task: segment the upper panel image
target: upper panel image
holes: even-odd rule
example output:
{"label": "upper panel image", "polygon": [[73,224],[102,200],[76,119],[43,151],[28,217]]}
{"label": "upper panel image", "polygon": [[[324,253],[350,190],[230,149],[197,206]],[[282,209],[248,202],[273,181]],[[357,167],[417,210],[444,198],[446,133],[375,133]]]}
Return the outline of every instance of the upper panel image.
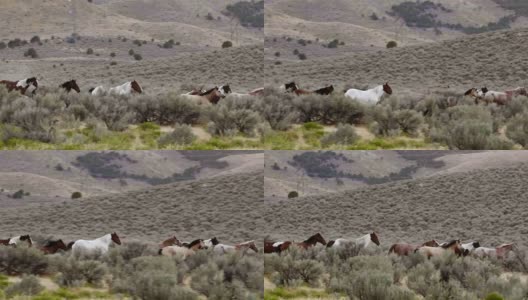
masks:
{"label": "upper panel image", "polygon": [[267,116],[274,133],[275,148],[288,149],[443,149],[466,150],[499,149],[522,149],[527,147],[528,85],[527,62],[523,55],[528,51],[528,5],[527,1],[475,0],[459,1],[345,0],[311,1],[291,0],[265,0],[265,69],[266,103],[275,103],[274,113]]}
{"label": "upper panel image", "polygon": [[256,114],[251,112],[242,123],[230,121],[248,111],[229,112],[230,98],[259,98],[262,93],[263,77],[264,2],[232,0],[209,1],[203,0],[69,0],[43,1],[39,0],[17,1],[0,1],[0,149],[176,149],[261,148],[249,133],[254,131]]}

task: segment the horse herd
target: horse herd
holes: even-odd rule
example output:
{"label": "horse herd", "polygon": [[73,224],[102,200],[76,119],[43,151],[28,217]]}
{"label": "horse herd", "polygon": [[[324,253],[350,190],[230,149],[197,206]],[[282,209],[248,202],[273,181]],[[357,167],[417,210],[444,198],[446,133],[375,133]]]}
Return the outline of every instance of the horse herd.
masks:
{"label": "horse herd", "polygon": [[[429,258],[442,255],[450,251],[459,256],[466,256],[470,255],[480,257],[487,257],[501,259],[507,258],[509,253],[513,250],[515,244],[502,244],[496,247],[482,247],[478,241],[474,241],[462,244],[460,240],[453,240],[441,243],[436,240],[431,240],[422,244],[417,245],[406,243],[396,243],[391,246],[388,253],[393,253],[399,256],[407,256],[416,252]],[[307,249],[315,246],[319,243],[329,248],[338,249],[350,245],[354,246],[359,251],[366,248],[372,243],[380,247],[380,242],[377,233],[373,232],[355,239],[350,239],[340,238],[326,242],[326,241],[320,233],[316,233],[305,240],[301,242],[287,241],[275,241],[265,240],[264,245],[264,253],[281,253],[291,247],[296,247],[302,249]]]}
{"label": "horse herd", "polygon": [[[201,89],[193,89],[192,91],[179,95],[200,105],[205,105],[216,104],[222,99],[228,96],[238,97],[251,96],[259,96],[263,94],[265,88],[259,88],[246,93],[237,93],[232,91],[230,85],[226,84],[227,85],[217,86],[207,90]],[[109,95],[126,96],[136,94],[143,94],[143,90],[138,81],[134,80],[123,83],[118,86],[108,88],[102,85],[97,86],[89,89],[88,93],[93,96],[102,96]],[[0,84],[6,86],[8,92],[17,91],[24,95],[35,95],[39,87],[38,80],[34,77],[16,81],[0,80]],[[81,94],[81,89],[74,78],[61,84],[59,88],[64,89],[67,93],[74,91]]]}
{"label": "horse herd", "polygon": [[[258,251],[255,241],[248,241],[233,245],[220,243],[216,237],[207,240],[197,239],[190,242],[183,242],[176,238],[176,236],[172,236],[159,244],[159,250],[157,254],[167,256],[180,256],[185,258],[196,253],[196,251],[204,249],[212,249],[214,253],[221,254],[231,253],[240,251],[245,253],[249,250]],[[111,243],[121,245],[121,241],[118,235],[114,232],[92,240],[87,240],[81,239],[73,241],[67,244],[62,239],[54,240],[48,240],[44,245],[37,248],[45,254],[54,254],[60,251],[72,251],[73,255],[107,254]],[[0,240],[0,245],[16,247],[22,243],[27,243],[28,247],[33,247],[33,241],[29,235],[22,235],[13,237],[8,239]]]}

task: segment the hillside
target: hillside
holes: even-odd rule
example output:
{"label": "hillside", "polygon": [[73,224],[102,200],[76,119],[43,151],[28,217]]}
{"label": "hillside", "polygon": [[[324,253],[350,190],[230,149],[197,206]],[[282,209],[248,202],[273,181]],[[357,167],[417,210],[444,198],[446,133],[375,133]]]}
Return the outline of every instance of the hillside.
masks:
{"label": "hillside", "polygon": [[414,46],[402,47],[371,52],[351,52],[341,56],[307,60],[302,62],[286,62],[275,66],[271,60],[266,60],[266,83],[274,85],[295,80],[302,87],[319,87],[330,83],[338,86],[338,92],[351,85],[372,87],[388,81],[393,89],[393,95],[397,96],[404,92],[425,93],[447,89],[461,94],[473,86],[487,86],[497,90],[528,85],[528,76],[525,71],[528,65],[523,55],[528,51],[528,45],[525,41],[528,35],[528,29],[516,29],[486,33],[435,43],[427,43]]}
{"label": "hillside", "polygon": [[[507,27],[512,28],[526,27],[528,20],[522,5],[508,5],[507,1],[483,0],[474,0],[460,1],[456,0],[432,1],[432,5],[418,4],[414,1],[400,0],[340,0],[318,1],[287,0],[266,1],[266,39],[267,57],[271,57],[276,51],[280,51],[282,60],[298,60],[291,52],[296,48],[305,53],[312,58],[339,55],[347,52],[370,51],[385,48],[387,41],[394,40],[404,46],[420,44],[426,42],[435,42],[463,36],[472,28],[484,30],[491,23],[500,23],[502,19],[513,15],[517,16]],[[336,38],[345,44],[332,49],[322,47]],[[311,40],[313,43],[306,46],[299,46],[297,39]],[[447,26],[429,26],[427,21],[432,23],[453,25],[453,28]],[[291,37],[293,41],[287,42],[281,37]],[[455,25],[462,27],[458,31]],[[417,27],[415,21],[420,21]]]}
{"label": "hillside", "polygon": [[[243,151],[205,151],[121,151],[99,152],[75,151],[45,151],[41,152],[21,151],[3,151],[0,155],[0,201],[3,208],[12,206],[21,207],[29,206],[35,203],[59,203],[65,201],[78,201],[70,199],[73,192],[80,191],[84,197],[118,194],[129,191],[150,188],[156,185],[188,180],[202,179],[233,174],[244,173],[262,169],[263,154],[259,152]],[[11,196],[20,189],[29,194],[20,199],[15,199]]]}
{"label": "hillside", "polygon": [[265,198],[271,201],[285,199],[290,191],[298,191],[301,196],[315,195],[350,190],[389,182],[466,172],[472,170],[480,170],[509,167],[528,161],[528,154],[523,151],[484,151],[480,152],[440,151],[328,151],[314,152],[292,151],[281,151],[265,152]]}
{"label": "hillside", "polygon": [[264,232],[274,238],[286,238],[299,240],[320,231],[326,239],[342,237],[358,237],[374,230],[379,233],[381,245],[385,248],[398,241],[417,243],[432,239],[445,240],[456,238],[464,240],[478,240],[483,245],[496,245],[502,243],[513,242],[522,247],[528,247],[528,229],[524,221],[527,217],[528,205],[525,200],[526,183],[525,179],[528,174],[528,164],[524,163],[515,166],[450,174],[371,186],[345,192],[297,198],[285,201],[267,202]]}
{"label": "hillside", "polygon": [[54,204],[35,205],[31,207],[3,209],[0,224],[0,236],[25,233],[48,236],[52,235],[66,239],[95,238],[111,231],[117,231],[125,240],[128,235],[132,239],[158,242],[174,234],[182,240],[217,236],[219,240],[229,243],[240,242],[251,239],[259,239],[264,236],[260,235],[263,191],[261,170],[248,173],[243,173],[193,181],[176,183],[113,195],[101,196]]}

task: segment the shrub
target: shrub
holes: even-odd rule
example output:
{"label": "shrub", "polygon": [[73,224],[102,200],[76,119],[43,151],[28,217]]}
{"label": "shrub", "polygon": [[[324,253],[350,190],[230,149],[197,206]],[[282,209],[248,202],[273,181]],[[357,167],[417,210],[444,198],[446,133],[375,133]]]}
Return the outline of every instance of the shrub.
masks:
{"label": "shrub", "polygon": [[277,57],[280,57],[281,55],[281,53],[280,52],[276,52],[273,54]]}
{"label": "shrub", "polygon": [[224,41],[222,44],[222,48],[229,48],[233,46],[232,42],[230,41]]}
{"label": "shrub", "polygon": [[158,143],[160,147],[164,147],[170,144],[181,145],[188,145],[193,143],[197,138],[192,131],[192,129],[189,125],[181,124],[176,124],[173,131],[169,133],[162,136],[158,139]]}
{"label": "shrub", "polygon": [[339,125],[336,131],[325,136],[321,140],[321,144],[325,147],[332,145],[351,145],[355,143],[360,139],[356,132],[354,126],[347,124],[344,125]]}
{"label": "shrub", "polygon": [[33,48],[29,48],[28,50],[24,52],[24,57],[38,58],[38,54],[36,50]]}
{"label": "shrub", "polygon": [[24,196],[25,195],[24,190],[21,189],[16,192],[12,194],[12,198],[17,199],[22,199]]}
{"label": "shrub", "polygon": [[138,61],[142,60],[143,58],[141,55],[136,53],[135,55],[134,53],[134,59]]}
{"label": "shrub", "polygon": [[116,57],[116,53],[115,52],[111,52],[110,55],[112,57]]}
{"label": "shrub", "polygon": [[334,39],[334,40],[328,43],[327,48],[337,48],[339,44],[339,40],[338,39]]}
{"label": "shrub", "polygon": [[389,41],[386,46],[386,48],[390,49],[391,48],[396,48],[398,45],[396,41]]}
{"label": "shrub", "polygon": [[72,256],[65,260],[56,261],[55,267],[60,274],[57,278],[58,285],[71,287],[81,286],[87,283],[95,285],[101,284],[102,280],[108,271],[106,265],[96,260],[81,260]]}
{"label": "shrub", "polygon": [[198,299],[198,294],[188,289],[177,286],[178,282],[175,276],[171,274],[158,271],[149,271],[145,272],[140,272],[136,275],[137,277],[134,281],[133,292],[132,294],[140,299],[164,300],[165,299],[176,299],[189,300]]}
{"label": "shrub", "polygon": [[305,60],[307,59],[307,55],[303,53],[299,53],[298,56],[299,59],[301,60]]}
{"label": "shrub", "polygon": [[95,107],[94,115],[105,123],[108,129],[114,131],[122,131],[129,127],[128,126],[129,122],[133,119],[133,115],[128,109],[126,101],[115,97],[106,96],[97,99],[99,101]]}
{"label": "shrub", "polygon": [[45,289],[40,283],[38,277],[31,275],[22,277],[21,281],[14,284],[8,287],[5,291],[7,297],[10,298],[16,295],[23,295],[30,296],[35,295],[39,293]]}
{"label": "shrub", "polygon": [[77,191],[75,192],[73,192],[71,196],[71,199],[77,199],[82,197],[82,193]]}
{"label": "shrub", "polygon": [[41,275],[46,273],[49,263],[47,258],[38,249],[32,248],[22,248],[0,247],[0,273],[4,273],[10,275],[17,275],[26,274]]}
{"label": "shrub", "polygon": [[292,105],[292,95],[279,95],[279,92],[275,90],[270,90],[265,93],[264,98],[259,100],[255,108],[266,121],[267,121],[273,130],[288,130],[291,126],[293,122],[297,121],[299,116]]}
{"label": "shrub", "polygon": [[132,49],[131,48],[128,52],[129,55],[132,56],[135,54],[134,50]]}
{"label": "shrub", "polygon": [[209,128],[210,132],[215,135],[226,136],[233,135],[239,132],[248,135],[253,135],[260,118],[256,112],[248,109],[234,109],[229,107],[230,105],[221,104],[216,107],[218,108],[210,112],[209,117],[211,121]]}
{"label": "shrub", "polygon": [[92,48],[88,48],[86,52],[87,55],[91,55],[94,54],[94,50]]}
{"label": "shrub", "polygon": [[5,42],[0,42],[0,50],[2,50],[6,48],[7,46]]}
{"label": "shrub", "polygon": [[[174,93],[171,93],[166,96],[161,98],[159,105],[159,122],[164,125],[171,124],[186,124],[193,125],[198,123],[202,114],[202,110],[199,105],[184,98]],[[142,110],[145,111],[150,108],[147,107]],[[139,106],[136,106],[136,113],[138,110]]]}
{"label": "shrub", "polygon": [[504,300],[504,297],[499,294],[494,292],[495,293],[491,293],[486,296],[485,300]]}
{"label": "shrub", "polygon": [[297,191],[290,191],[288,194],[288,198],[297,198],[299,195]]}
{"label": "shrub", "polygon": [[41,41],[39,36],[37,35],[35,36],[34,36],[30,39],[30,43],[40,43]]}
{"label": "shrub", "polygon": [[510,120],[507,125],[506,132],[507,137],[526,148],[528,145],[528,113],[524,113],[520,115],[517,115]]}

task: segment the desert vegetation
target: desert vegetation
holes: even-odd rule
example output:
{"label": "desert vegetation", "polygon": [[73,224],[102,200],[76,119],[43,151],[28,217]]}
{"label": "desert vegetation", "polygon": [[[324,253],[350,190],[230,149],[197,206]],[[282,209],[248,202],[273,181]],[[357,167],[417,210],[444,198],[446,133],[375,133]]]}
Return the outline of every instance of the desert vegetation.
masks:
{"label": "desert vegetation", "polygon": [[36,300],[49,299],[187,299],[262,299],[263,283],[262,281],[263,263],[261,254],[245,255],[238,253],[219,255],[209,250],[202,250],[186,259],[161,256],[157,254],[157,245],[138,242],[129,242],[111,249],[106,256],[97,255],[76,257],[67,252],[63,252],[51,255],[44,255],[38,249],[20,247],[16,248],[0,246],[0,299],[32,299]]}
{"label": "desert vegetation", "polygon": [[423,299],[525,299],[528,295],[527,271],[520,268],[516,257],[505,261],[479,259],[468,256],[459,258],[453,254],[428,259],[418,253],[402,257],[387,255],[385,251],[378,249],[368,249],[360,252],[352,246],[339,249],[325,249],[321,247],[304,250],[293,248],[279,254],[265,254],[265,275],[269,287],[265,291],[264,299],[303,299],[307,298],[328,299]]}

